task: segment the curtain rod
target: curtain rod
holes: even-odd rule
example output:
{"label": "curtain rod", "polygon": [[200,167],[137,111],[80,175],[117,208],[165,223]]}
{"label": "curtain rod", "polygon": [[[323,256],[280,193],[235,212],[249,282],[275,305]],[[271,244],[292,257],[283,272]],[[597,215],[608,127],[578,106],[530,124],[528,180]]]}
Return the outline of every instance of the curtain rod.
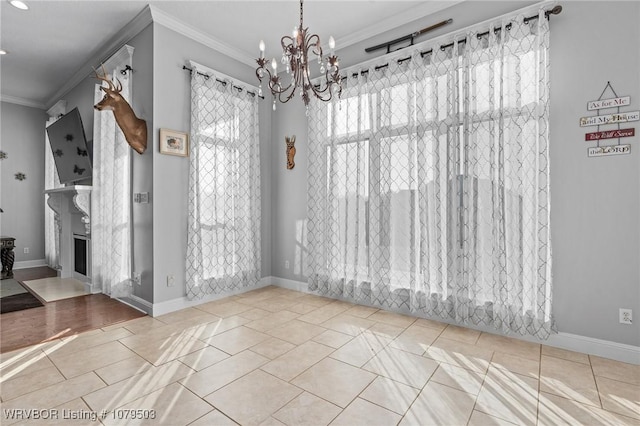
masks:
{"label": "curtain rod", "polygon": [[[207,74],[197,71],[197,74],[202,76],[206,79],[208,80],[211,76]],[[231,86],[239,91],[247,90],[242,87],[234,85]],[[183,65],[182,70],[188,70],[191,74],[193,71],[193,69]],[[221,80],[216,78],[216,81],[225,85],[229,83],[227,81]],[[248,94],[255,97],[256,93],[249,91],[247,91],[247,95]],[[258,96],[261,100],[265,98],[262,96]]]}
{"label": "curtain rod", "polygon": [[[546,19],[549,19],[551,14],[556,15],[560,14],[563,6],[557,5],[551,9],[544,12]],[[537,15],[523,18],[523,23],[526,24],[532,20],[538,19],[540,15]],[[370,71],[366,70],[362,70],[362,71],[354,73],[350,76],[355,77],[366,74]],[[420,52],[421,58],[432,53],[434,49],[431,49],[426,51]],[[442,50],[454,46],[454,41],[452,43],[441,45],[440,48]],[[389,66],[389,62],[375,67],[375,70],[383,69]],[[410,57],[397,59],[397,63],[400,64],[412,58]],[[476,35],[479,39],[489,34],[490,30]],[[459,44],[468,42],[467,41],[466,37],[457,41]],[[509,31],[513,25],[508,24],[504,27]],[[494,29],[494,34],[500,33],[501,28]],[[380,45],[384,46],[385,44]]]}
{"label": "curtain rod", "polygon": [[387,53],[391,53],[391,46],[400,43],[404,41],[410,40],[409,46],[401,47],[395,50],[397,50],[414,45],[414,38],[415,38],[427,32],[429,32],[451,23],[454,21],[450,18],[413,33],[402,37],[397,38],[388,42],[382,43],[372,47],[365,48],[365,52],[370,53],[370,52],[384,48],[386,47]]}

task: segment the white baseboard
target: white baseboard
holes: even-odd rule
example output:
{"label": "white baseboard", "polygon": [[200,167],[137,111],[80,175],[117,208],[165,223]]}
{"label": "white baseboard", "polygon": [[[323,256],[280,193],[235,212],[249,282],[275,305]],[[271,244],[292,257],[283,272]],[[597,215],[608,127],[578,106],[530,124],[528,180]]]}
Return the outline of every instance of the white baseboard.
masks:
{"label": "white baseboard", "polygon": [[[598,356],[628,363],[640,365],[640,347],[563,332],[559,332],[550,336],[548,340],[541,340],[533,338],[516,335],[507,335],[505,336],[527,341]],[[307,293],[311,293],[308,289],[308,283],[299,281],[275,277],[268,277],[272,285],[293,290]],[[501,334],[494,329],[482,327],[471,327],[467,325],[463,325],[464,327],[471,328],[481,331],[494,334]],[[419,315],[414,313],[400,312],[399,313],[450,323],[441,319]]]}
{"label": "white baseboard", "polygon": [[271,284],[271,277],[263,277],[256,286],[244,288],[223,294],[211,295],[202,299],[196,300],[189,300],[186,296],[179,298],[152,304],[150,316],[156,317],[179,310],[217,300],[267,286]]}
{"label": "white baseboard", "polygon": [[33,260],[14,262],[13,269],[14,270],[31,268],[36,267],[47,266],[46,259],[36,259],[38,260]]}
{"label": "white baseboard", "polygon": [[548,340],[540,343],[560,348],[589,354],[612,359],[628,363],[640,365],[640,347],[578,335],[560,332],[558,334],[550,336]]}
{"label": "white baseboard", "polygon": [[126,299],[130,299],[130,302],[125,300],[117,299],[130,306],[147,314],[148,315],[152,315],[152,310],[153,304],[144,299],[141,298],[132,294]]}

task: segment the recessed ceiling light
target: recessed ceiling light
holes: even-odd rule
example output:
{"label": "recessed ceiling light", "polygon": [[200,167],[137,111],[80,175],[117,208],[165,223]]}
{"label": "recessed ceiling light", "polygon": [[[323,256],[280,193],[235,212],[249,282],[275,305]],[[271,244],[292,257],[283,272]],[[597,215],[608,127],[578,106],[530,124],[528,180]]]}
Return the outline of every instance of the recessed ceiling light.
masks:
{"label": "recessed ceiling light", "polygon": [[6,55],[8,52],[2,49],[0,49],[0,55]]}
{"label": "recessed ceiling light", "polygon": [[10,4],[15,7],[22,10],[28,10],[29,8],[29,6],[24,2],[20,0],[10,0]]}

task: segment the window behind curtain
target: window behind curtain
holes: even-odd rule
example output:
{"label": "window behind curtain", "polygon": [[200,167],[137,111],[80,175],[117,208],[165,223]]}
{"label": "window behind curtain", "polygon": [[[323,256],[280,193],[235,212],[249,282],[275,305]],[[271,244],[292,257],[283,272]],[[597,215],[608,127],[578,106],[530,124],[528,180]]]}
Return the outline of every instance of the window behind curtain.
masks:
{"label": "window behind curtain", "polygon": [[[551,329],[550,251],[548,225],[548,23],[544,17],[525,23],[522,14],[504,19],[480,38],[474,29],[466,32],[466,43],[459,43],[459,35],[443,50],[438,44],[421,48],[432,52],[423,56],[416,50],[383,58],[387,66],[374,66],[349,74],[341,99],[327,104],[313,103],[310,117],[309,194],[310,289],[325,294],[351,298],[383,307],[420,310],[463,323],[492,324],[497,328],[545,336]],[[398,63],[397,58],[411,56],[411,60]]]}
{"label": "window behind curtain", "polygon": [[208,78],[193,72],[192,79],[192,110],[189,197],[189,224],[187,248],[187,292],[190,298],[198,298],[256,284],[260,277],[260,180],[257,100],[245,90],[240,91],[229,82],[222,84],[212,77]]}

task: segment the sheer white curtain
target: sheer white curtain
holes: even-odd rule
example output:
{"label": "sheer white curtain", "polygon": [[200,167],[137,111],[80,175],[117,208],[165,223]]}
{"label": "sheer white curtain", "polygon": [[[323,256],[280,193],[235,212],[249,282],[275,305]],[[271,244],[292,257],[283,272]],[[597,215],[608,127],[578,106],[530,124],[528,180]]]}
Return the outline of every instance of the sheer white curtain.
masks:
{"label": "sheer white curtain", "polygon": [[[59,250],[59,223],[57,222],[56,213],[47,205],[49,197],[45,194],[44,196],[45,200],[44,214],[45,218],[45,259],[48,266],[54,269],[59,269]],[[47,132],[45,130],[45,179],[44,188],[48,190],[58,188],[64,186],[59,182],[59,178],[56,169]],[[51,117],[46,124],[47,127],[59,119],[55,117]]]}
{"label": "sheer white curtain", "polygon": [[[92,247],[92,285],[111,297],[127,297],[132,293],[131,276],[131,217],[130,160],[131,150],[111,111],[96,111],[94,113],[93,158],[93,184],[91,205]],[[122,85],[121,95],[130,102],[131,84],[130,72],[123,74],[119,72],[132,64],[133,47],[126,46],[105,63],[105,68],[114,84],[118,78]],[[96,85],[95,103],[101,100],[104,93]]]}
{"label": "sheer white curtain", "polygon": [[[186,269],[186,291],[189,299],[199,299],[209,294],[218,294],[244,287],[255,286],[260,278],[260,179],[258,113],[258,99],[246,90],[239,90],[226,77],[192,63],[191,106],[191,136],[188,231]],[[227,81],[221,83],[215,79]]]}
{"label": "sheer white curtain", "polygon": [[[325,295],[343,297],[378,306],[428,314],[463,324],[486,325],[504,331],[546,338],[552,330],[551,301],[551,258],[549,234],[548,81],[549,27],[542,10],[538,18],[524,22],[525,14],[500,18],[487,29],[487,23],[444,40],[422,44],[385,57],[369,67],[351,70],[341,100],[313,103],[309,123],[309,289]],[[411,60],[397,61],[411,55]]]}

